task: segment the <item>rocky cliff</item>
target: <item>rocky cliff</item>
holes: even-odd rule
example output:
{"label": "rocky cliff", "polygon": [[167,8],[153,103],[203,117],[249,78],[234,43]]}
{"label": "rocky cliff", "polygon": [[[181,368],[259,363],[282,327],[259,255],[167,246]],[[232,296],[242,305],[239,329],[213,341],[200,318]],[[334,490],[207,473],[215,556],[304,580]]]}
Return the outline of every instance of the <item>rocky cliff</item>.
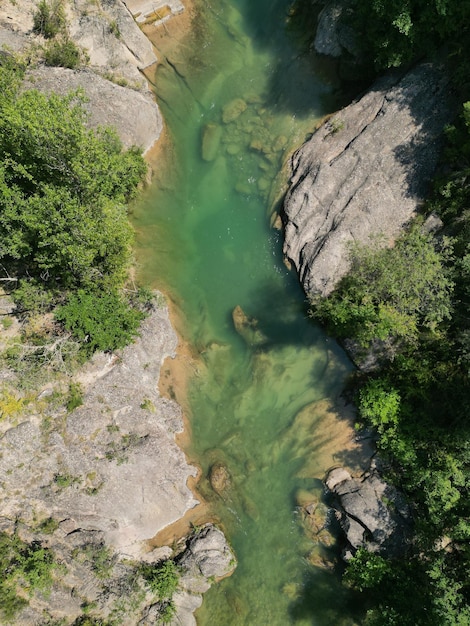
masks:
{"label": "rocky cliff", "polygon": [[392,74],[380,79],[362,97],[328,119],[292,157],[290,184],[283,207],[282,216],[285,228],[284,255],[297,269],[306,293],[328,295],[349,269],[348,246],[353,242],[367,243],[373,235],[384,234],[387,242],[392,243],[407,222],[414,217],[426,193],[430,179],[436,167],[443,128],[452,116],[448,79],[442,69],[430,64],[421,64],[405,74]]}

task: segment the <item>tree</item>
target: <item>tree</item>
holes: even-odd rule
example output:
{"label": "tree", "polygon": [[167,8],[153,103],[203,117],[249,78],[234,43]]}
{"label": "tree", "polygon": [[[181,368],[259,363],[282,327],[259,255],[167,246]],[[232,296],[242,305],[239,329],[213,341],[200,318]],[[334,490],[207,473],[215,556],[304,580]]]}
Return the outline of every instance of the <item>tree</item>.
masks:
{"label": "tree", "polygon": [[351,251],[351,271],[342,280],[333,294],[327,298],[315,298],[312,302],[312,315],[324,322],[336,335],[357,339],[364,347],[374,340],[391,341],[397,339],[407,342],[415,342],[421,330],[436,331],[438,324],[451,316],[451,297],[453,286],[446,264],[450,257],[450,245],[444,240],[439,250],[431,236],[424,233],[416,226],[398,240],[392,248],[380,247],[380,241],[372,242],[370,246],[355,245]]}
{"label": "tree", "polygon": [[133,309],[114,291],[98,293],[94,292],[90,293],[80,290],[70,296],[67,303],[55,308],[55,316],[74,337],[79,340],[86,354],[90,355],[97,350],[106,351],[124,347],[134,338],[137,333],[139,323],[144,317],[140,311]]}
{"label": "tree", "polygon": [[113,288],[122,283],[129,263],[132,231],[128,222],[125,203],[132,198],[147,169],[138,149],[124,150],[115,132],[108,129],[91,130],[86,127],[87,115],[83,106],[85,99],[79,91],[64,97],[42,94],[35,90],[19,92],[18,68],[0,67],[0,85],[10,85],[0,97],[0,259],[3,265],[18,277],[31,277],[42,282],[50,288],[89,288],[98,284]]}

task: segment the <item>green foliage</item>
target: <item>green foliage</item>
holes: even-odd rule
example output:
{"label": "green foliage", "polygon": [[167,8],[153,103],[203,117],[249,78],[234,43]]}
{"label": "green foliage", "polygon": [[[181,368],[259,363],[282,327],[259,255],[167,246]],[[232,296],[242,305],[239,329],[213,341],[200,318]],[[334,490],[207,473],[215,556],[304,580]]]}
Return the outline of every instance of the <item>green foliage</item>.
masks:
{"label": "green foliage", "polygon": [[76,408],[77,408],[83,404],[83,398],[84,396],[82,386],[78,383],[73,382],[69,384],[68,394],[66,402],[66,408],[68,412],[72,412]]}
{"label": "green foliage", "polygon": [[63,37],[58,39],[48,42],[44,49],[44,61],[47,66],[63,67],[71,69],[77,68],[84,60],[84,55],[78,46],[72,40],[67,37]]}
{"label": "green foliage", "polygon": [[361,33],[360,44],[368,58],[372,59],[378,68],[394,67],[409,63],[422,55],[432,53],[445,43],[450,43],[450,53],[454,56],[465,56],[468,49],[470,14],[470,3],[457,0],[357,0],[351,16],[352,24],[356,32]]}
{"label": "green foliage", "polygon": [[53,580],[54,561],[50,551],[42,547],[38,541],[28,544],[22,541],[15,535],[11,536],[2,532],[0,536],[0,568],[2,572],[0,583],[0,612],[6,620],[10,621],[21,608],[28,604],[28,597],[38,590],[47,591],[52,586]]}
{"label": "green foliage", "polygon": [[176,609],[175,604],[171,601],[167,601],[162,603],[160,609],[158,618],[160,623],[167,624],[171,622],[176,613]]}
{"label": "green foliage", "polygon": [[34,90],[19,92],[16,86],[17,69],[1,66],[0,81],[13,85],[6,97],[0,96],[0,224],[0,261],[14,275],[33,279],[48,288],[57,287],[63,288],[102,284],[115,285],[122,283],[129,261],[132,236],[124,205],[133,195],[146,170],[144,162],[137,149],[124,151],[116,134],[108,129],[88,130],[85,125],[84,97],[78,92],[64,97],[43,94]]}
{"label": "green foliage", "polygon": [[49,517],[45,519],[39,524],[38,530],[43,533],[46,534],[52,534],[59,528],[59,524],[57,520],[53,517]]}
{"label": "green foliage", "polygon": [[81,548],[76,548],[73,553],[73,556],[80,562],[89,564],[95,576],[101,580],[105,580],[111,577],[113,568],[116,561],[115,555],[113,553],[105,544],[99,544],[91,543]]}
{"label": "green foliage", "polygon": [[41,35],[48,39],[55,37],[60,32],[64,30],[66,25],[65,13],[63,0],[52,0],[51,2],[47,2],[47,0],[41,0],[33,17],[33,32]]}
{"label": "green foliage", "polygon": [[22,279],[12,293],[13,300],[17,306],[17,311],[20,315],[24,313],[34,314],[35,313],[45,313],[51,310],[54,299],[54,295],[52,291],[46,289],[39,281]]}
{"label": "green foliage", "polygon": [[89,355],[98,350],[106,351],[124,347],[136,336],[139,324],[143,317],[143,313],[131,308],[115,291],[99,293],[88,293],[80,289],[78,292],[70,295],[67,304],[57,307],[55,314],[56,319],[64,324],[65,328],[71,332],[82,344],[83,348]]}
{"label": "green foliage", "polygon": [[366,246],[354,246],[351,252],[351,271],[340,283],[336,291],[328,298],[316,298],[313,302],[312,315],[322,321],[337,335],[356,339],[364,346],[377,339],[390,342],[397,339],[407,342],[415,342],[422,330],[435,331],[438,324],[451,315],[451,294],[454,286],[445,267],[451,256],[445,240],[439,251],[431,237],[420,232],[419,227],[414,227],[397,241],[393,248],[381,247],[380,242]]}
{"label": "green foliage", "polygon": [[54,477],[54,482],[59,488],[64,489],[70,486],[78,481],[78,479],[70,474],[56,474]]}
{"label": "green foliage", "polygon": [[7,419],[18,416],[23,411],[24,405],[24,398],[19,396],[15,393],[14,393],[5,389],[0,392],[0,419]]}
{"label": "green foliage", "polygon": [[348,567],[345,576],[345,583],[360,591],[376,587],[391,570],[391,567],[388,561],[379,555],[373,554],[364,549],[359,549],[354,556],[348,563]]}
{"label": "green foliage", "polygon": [[180,574],[177,564],[171,558],[167,560],[156,564],[146,564],[142,565],[141,573],[147,582],[151,590],[156,596],[159,601],[170,601],[178,587]]}
{"label": "green foliage", "polygon": [[4,330],[8,330],[13,324],[13,319],[10,317],[3,317],[1,320],[2,326]]}
{"label": "green foliage", "polygon": [[86,615],[82,615],[73,622],[72,626],[113,626],[113,623],[102,619]]}
{"label": "green foliage", "polygon": [[92,567],[94,574],[100,579],[108,579],[111,575],[114,564],[114,556],[111,550],[106,545],[101,545],[99,546],[93,546],[93,548],[90,552]]}

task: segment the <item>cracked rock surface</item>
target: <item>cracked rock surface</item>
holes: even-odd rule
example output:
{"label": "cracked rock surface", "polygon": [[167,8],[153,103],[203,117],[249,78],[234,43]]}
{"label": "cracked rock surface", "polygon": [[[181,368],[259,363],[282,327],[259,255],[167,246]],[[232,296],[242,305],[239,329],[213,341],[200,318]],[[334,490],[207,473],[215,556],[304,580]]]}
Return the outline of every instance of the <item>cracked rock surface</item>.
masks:
{"label": "cracked rock surface", "polygon": [[68,414],[64,411],[46,417],[32,415],[6,430],[0,440],[0,501],[3,516],[13,521],[19,517],[26,522],[42,516],[51,516],[58,520],[68,519],[68,534],[78,529],[102,532],[104,542],[122,554],[138,556],[143,541],[150,539],[166,526],[177,520],[198,503],[187,486],[188,476],[196,476],[196,469],[188,464],[174,437],[183,427],[180,407],[176,403],[159,395],[157,386],[163,359],[175,353],[177,338],[171,326],[166,307],[159,307],[143,322],[139,338],[131,345],[112,357],[97,355],[81,378],[86,389],[83,405]]}
{"label": "cracked rock surface", "polygon": [[428,64],[421,64],[405,74],[393,74],[377,81],[365,95],[330,118],[313,135],[292,157],[290,186],[285,199],[282,216],[285,228],[284,255],[294,265],[307,294],[328,295],[349,269],[348,246],[353,242],[367,243],[372,235],[384,234],[386,243],[393,243],[407,222],[414,216],[425,195],[437,163],[443,127],[451,120],[453,110],[449,98],[449,82],[441,68]]}
{"label": "cracked rock surface", "polygon": [[369,551],[394,556],[398,556],[406,550],[412,525],[411,511],[402,494],[394,487],[386,483],[380,476],[374,468],[364,474],[358,479],[353,478],[344,468],[337,468],[330,471],[325,482],[326,486],[333,495],[333,505],[337,512],[337,517],[350,547],[345,553],[346,558],[351,552],[355,552],[359,548],[365,548]]}

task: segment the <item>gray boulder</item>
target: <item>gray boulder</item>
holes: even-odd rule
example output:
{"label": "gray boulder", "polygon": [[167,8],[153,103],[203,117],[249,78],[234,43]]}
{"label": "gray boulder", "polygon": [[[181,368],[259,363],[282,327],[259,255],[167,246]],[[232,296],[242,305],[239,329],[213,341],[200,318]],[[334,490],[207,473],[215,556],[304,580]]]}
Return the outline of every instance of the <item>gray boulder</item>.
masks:
{"label": "gray boulder", "polygon": [[184,552],[178,561],[183,571],[180,581],[180,587],[173,598],[177,612],[175,620],[171,623],[180,626],[197,626],[193,613],[202,603],[202,594],[210,588],[213,581],[231,575],[236,566],[236,559],[223,533],[212,524],[207,524],[191,537]]}
{"label": "gray boulder", "polygon": [[179,563],[183,569],[181,583],[184,589],[193,593],[204,593],[210,586],[210,579],[222,578],[232,573],[236,565],[235,557],[223,533],[211,524],[204,527],[191,538],[185,551]]}
{"label": "gray boulder", "polygon": [[412,524],[411,511],[403,495],[395,487],[388,484],[383,480],[374,468],[359,479],[354,479],[344,468],[337,468],[329,472],[325,484],[334,497],[333,505],[336,510],[339,522],[348,543],[348,548],[345,552],[345,559],[359,548],[365,548],[369,551],[389,556],[399,556],[406,551],[411,534]]}
{"label": "gray boulder", "polygon": [[358,56],[358,52],[357,39],[353,30],[344,23],[342,19],[351,9],[351,0],[330,0],[324,7],[319,14],[316,35],[314,41],[314,47],[317,53],[337,58],[340,57],[345,50],[354,56]]}
{"label": "gray boulder", "polygon": [[448,79],[441,69],[431,64],[421,64],[405,74],[393,74],[378,80],[365,95],[330,118],[314,134],[292,157],[290,185],[285,200],[282,213],[285,230],[284,255],[297,269],[306,293],[328,295],[350,268],[348,248],[352,242],[367,243],[373,235],[383,234],[385,241],[391,244],[402,231],[405,224],[414,217],[427,191],[429,182],[436,167],[443,128],[452,117],[453,109],[450,99]]}

